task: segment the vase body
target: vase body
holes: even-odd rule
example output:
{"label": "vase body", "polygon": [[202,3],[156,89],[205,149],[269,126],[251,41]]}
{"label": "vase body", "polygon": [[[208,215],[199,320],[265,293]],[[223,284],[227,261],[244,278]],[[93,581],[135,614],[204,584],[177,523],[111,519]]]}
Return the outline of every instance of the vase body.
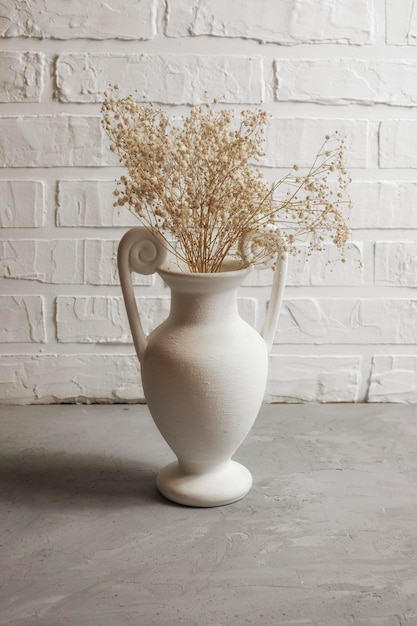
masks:
{"label": "vase body", "polygon": [[[237,290],[248,270],[240,271],[211,274],[182,274],[165,271],[158,271],[171,290],[171,311],[165,322],[150,334],[141,369],[144,393],[156,425],[178,458],[178,463],[158,476],[157,483],[162,493],[172,498],[176,496],[169,484],[168,474],[175,473],[177,482],[181,474],[197,477],[205,476],[206,485],[197,503],[194,495],[184,493],[184,504],[223,504],[244,496],[252,485],[249,472],[231,463],[231,458],[248,434],[258,413],[264,395],[267,377],[268,355],[265,340],[239,316],[237,305]],[[217,488],[210,493],[210,475]]]}
{"label": "vase body", "polygon": [[[157,474],[157,488],[169,499],[184,505],[206,507],[228,504],[245,496],[252,484],[251,474],[246,468],[232,459],[252,427],[261,406],[266,387],[268,367],[268,346],[264,338],[238,314],[237,290],[250,270],[242,269],[209,274],[176,272],[160,267],[155,268],[171,291],[171,308],[167,319],[148,336],[144,337],[127,273],[123,273],[123,267],[131,270],[136,260],[127,261],[134,239],[133,235],[123,255],[123,245],[119,259],[119,268],[128,316],[141,366],[141,374],[145,398],[156,426],[178,459],[164,468]],[[145,258],[145,266],[152,255],[148,248]]]}

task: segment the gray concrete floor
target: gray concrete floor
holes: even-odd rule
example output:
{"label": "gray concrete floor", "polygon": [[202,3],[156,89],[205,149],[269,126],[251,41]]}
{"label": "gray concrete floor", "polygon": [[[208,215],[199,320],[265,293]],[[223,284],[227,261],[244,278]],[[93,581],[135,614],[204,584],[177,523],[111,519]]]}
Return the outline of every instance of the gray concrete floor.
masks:
{"label": "gray concrete floor", "polygon": [[265,405],[252,432],[236,456],[253,472],[255,484],[246,498],[234,504],[212,509],[191,509],[167,502],[154,487],[155,472],[173,457],[151,421],[146,406],[131,405],[89,406],[0,407],[1,446],[0,459],[0,558],[0,623],[24,626],[163,626],[167,625],[206,626],[276,625],[287,626],[417,626],[417,405]]}

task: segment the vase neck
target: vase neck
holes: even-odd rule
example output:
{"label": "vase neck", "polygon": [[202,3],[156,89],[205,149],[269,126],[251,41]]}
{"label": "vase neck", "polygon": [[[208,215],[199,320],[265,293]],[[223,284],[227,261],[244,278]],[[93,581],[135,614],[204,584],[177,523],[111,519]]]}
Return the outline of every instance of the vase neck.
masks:
{"label": "vase neck", "polygon": [[237,301],[237,289],[225,293],[213,294],[191,294],[172,291],[171,300],[171,309],[170,316],[178,322],[185,323],[191,323],[212,324],[221,322],[238,316]]}
{"label": "vase neck", "polygon": [[184,274],[161,271],[160,274],[171,289],[171,308],[170,317],[181,323],[218,323],[224,320],[233,318],[238,316],[237,299],[237,290],[243,280],[250,270],[239,270],[239,271],[210,274]]}

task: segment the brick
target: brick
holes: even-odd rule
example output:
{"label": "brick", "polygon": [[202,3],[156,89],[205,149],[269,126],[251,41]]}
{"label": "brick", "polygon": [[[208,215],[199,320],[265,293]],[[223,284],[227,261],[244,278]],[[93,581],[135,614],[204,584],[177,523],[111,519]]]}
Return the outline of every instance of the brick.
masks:
{"label": "brick", "polygon": [[409,181],[384,181],[380,182],[360,181],[353,181],[349,187],[349,191],[353,204],[350,222],[351,228],[380,229],[404,229],[417,228],[417,183]]}
{"label": "brick", "polygon": [[167,0],[168,16],[166,34],[172,37],[211,35],[221,37],[237,37],[287,45],[300,43],[331,42],[358,44],[370,43],[373,35],[373,9],[371,0],[359,0],[353,4],[347,3],[312,3],[305,0],[298,1],[294,0],[247,0],[243,3],[236,0],[225,2],[221,0]]}
{"label": "brick", "polygon": [[380,167],[385,168],[417,168],[417,121],[410,119],[404,119],[400,120],[386,120],[380,123],[380,153],[379,157]]}
{"label": "brick", "polygon": [[417,357],[412,355],[377,355],[373,358],[367,402],[417,402]]}
{"label": "brick", "polygon": [[275,340],[277,343],[288,344],[411,344],[417,343],[417,300],[404,298],[392,299],[377,298],[373,299],[329,299],[325,298],[309,299],[300,298],[284,301]]}
{"label": "brick", "polygon": [[60,180],[58,184],[57,207],[57,225],[63,227],[103,227],[126,226],[137,226],[139,222],[137,217],[124,207],[113,208],[114,197],[113,192],[116,186],[114,180]]}
{"label": "brick", "polygon": [[85,241],[84,260],[84,271],[85,281],[90,284],[101,285],[110,285],[119,283],[117,264],[117,241],[107,240],[90,239]]}
{"label": "brick", "polygon": [[0,119],[0,163],[5,167],[50,167],[73,166],[94,166],[106,164],[103,156],[102,137],[99,117],[87,117],[67,115],[47,115],[45,116],[5,116]]}
{"label": "brick", "polygon": [[0,242],[0,277],[24,280],[35,280],[42,283],[67,284],[82,283],[84,279],[84,265],[83,261],[84,251],[84,240],[44,240],[23,239]]}
{"label": "brick", "polygon": [[[125,314],[123,299],[119,297],[77,297],[63,296],[57,298],[57,337],[59,342],[97,343],[131,343],[131,337]],[[145,306],[140,305],[144,328],[149,318],[149,309],[152,309],[152,316],[157,314],[156,308],[164,306],[160,299],[147,299]]]}
{"label": "brick", "polygon": [[[82,239],[71,239],[49,240],[20,239],[0,242],[0,277],[23,280],[34,280],[42,283],[61,284],[77,284],[110,285],[119,284],[117,265],[117,252],[118,240]],[[145,276],[134,273],[132,282],[136,285],[152,285],[152,276]]]}
{"label": "brick", "polygon": [[417,45],[417,13],[415,10],[415,0],[386,0],[385,4],[386,18],[386,41],[388,44],[401,45]]}
{"label": "brick", "polygon": [[361,356],[322,356],[300,355],[273,355],[270,358],[269,374],[265,401],[270,402],[353,402],[357,400],[361,376]]}
{"label": "brick", "polygon": [[360,266],[360,262],[363,258],[362,244],[355,243],[351,245],[347,252],[347,259],[345,263],[340,262],[340,252],[336,246],[332,244],[325,245],[324,250],[307,258],[307,248],[304,244],[299,246],[300,254],[295,257],[290,255],[286,285],[289,286],[333,286],[344,285],[348,286],[361,285],[363,282],[363,270]]}
{"label": "brick", "polygon": [[42,343],[46,342],[46,335],[44,315],[44,302],[42,296],[32,296],[28,295],[20,296],[13,296],[0,296],[0,342],[27,342]]}
{"label": "brick", "polygon": [[3,3],[0,21],[0,37],[25,37],[61,39],[76,39],[80,38],[97,39],[117,38],[122,39],[150,39],[156,34],[156,9],[154,0],[137,0],[133,2],[126,0],[111,0],[97,2],[93,8],[91,4],[82,0],[60,1],[54,3],[41,0],[32,0],[28,3],[10,2]]}
{"label": "brick", "polygon": [[375,245],[375,283],[379,285],[384,285],[402,287],[417,287],[416,242],[377,242]]}
{"label": "brick", "polygon": [[347,167],[366,167],[369,163],[369,147],[372,122],[365,120],[308,118],[271,118],[267,132],[265,148],[266,156],[261,159],[260,163],[267,166],[291,168],[295,163],[301,167],[307,167],[311,166],[319,149],[322,145],[326,135],[337,130],[347,138],[346,161]]}
{"label": "brick", "polygon": [[132,354],[126,355],[108,354],[92,355],[80,354],[68,355],[48,354],[22,355],[4,355],[0,367],[0,403],[10,403],[21,404],[38,403],[98,401],[107,402],[126,402],[143,400],[143,391],[140,380],[137,357]]}
{"label": "brick", "polygon": [[0,52],[0,102],[10,103],[13,102],[39,102],[44,88],[44,55],[40,53],[28,52]]}
{"label": "brick", "polygon": [[350,59],[294,59],[276,60],[275,65],[276,81],[278,85],[276,92],[276,98],[281,101],[315,102],[325,104],[344,104],[349,103],[372,104],[383,104],[399,106],[415,106],[417,102],[417,62],[402,60],[362,60]]}
{"label": "brick", "polygon": [[191,55],[169,54],[164,55],[150,54],[131,55],[109,54],[73,54],[59,56],[57,63],[57,75],[56,79],[59,99],[63,102],[97,102],[102,100],[104,92],[110,83],[118,83],[129,86],[130,91],[137,89],[142,99],[166,104],[194,104],[221,96],[224,102],[237,103],[259,103],[263,101],[263,71],[262,58],[247,56]]}
{"label": "brick", "polygon": [[[61,296],[57,298],[57,336],[59,341],[65,343],[71,342],[86,343],[131,343],[131,336],[127,320],[123,299],[119,297],[92,296],[92,297]],[[137,297],[137,304],[145,334],[149,334],[153,329],[164,321],[169,314],[170,304],[170,297]],[[254,326],[256,325],[256,300],[242,297],[239,301],[239,310],[243,317]]]}
{"label": "brick", "polygon": [[7,181],[0,181],[0,227],[22,228],[27,227],[41,227],[44,223],[44,185],[42,181],[24,180],[11,180]]}

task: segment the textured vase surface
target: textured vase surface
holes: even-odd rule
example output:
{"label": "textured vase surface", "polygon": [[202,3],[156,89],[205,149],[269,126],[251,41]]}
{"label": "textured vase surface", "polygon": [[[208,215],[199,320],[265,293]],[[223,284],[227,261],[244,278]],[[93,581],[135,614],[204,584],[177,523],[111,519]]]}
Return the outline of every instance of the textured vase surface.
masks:
{"label": "textured vase surface", "polygon": [[[210,274],[178,272],[163,268],[165,255],[160,243],[140,227],[124,235],[119,247],[119,271],[130,325],[141,366],[141,373],[145,398],[156,426],[178,459],[164,468],[157,474],[157,488],[169,499],[185,505],[205,507],[224,505],[244,497],[253,483],[249,469],[231,459],[250,431],[259,411],[264,396],[268,370],[268,342],[238,314],[237,290],[251,269],[233,270]],[[146,273],[156,270],[171,290],[171,308],[167,319],[146,338],[141,327],[130,278],[131,270]],[[272,332],[270,318],[264,335]],[[272,313],[275,319],[277,312],[277,302]]]}

